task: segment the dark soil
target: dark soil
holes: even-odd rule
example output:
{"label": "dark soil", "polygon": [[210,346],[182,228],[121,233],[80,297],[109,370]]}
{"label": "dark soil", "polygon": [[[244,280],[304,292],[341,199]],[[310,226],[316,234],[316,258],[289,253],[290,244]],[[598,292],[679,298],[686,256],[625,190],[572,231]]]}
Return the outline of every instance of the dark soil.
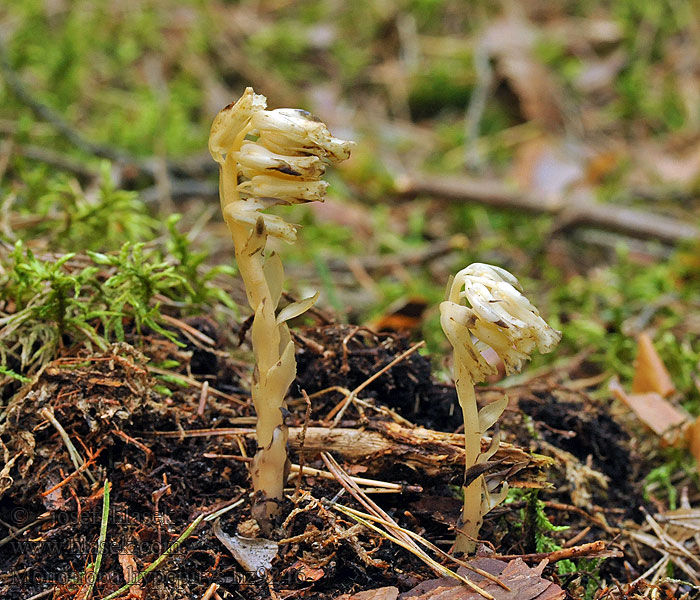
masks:
{"label": "dark soil", "polygon": [[[6,466],[0,478],[0,598],[21,600],[57,585],[53,598],[81,597],[79,589],[95,556],[101,520],[103,480],[111,482],[110,515],[106,549],[94,597],[104,597],[160,556],[200,513],[210,513],[233,502],[237,505],[220,519],[226,533],[253,534],[246,462],[229,457],[254,453],[254,439],[243,430],[252,426],[252,411],[241,382],[247,375],[220,350],[192,344],[183,350],[162,339],[152,339],[146,345],[154,363],[175,357],[180,365],[176,372],[208,381],[211,388],[232,395],[233,401],[211,395],[203,415],[196,414],[201,390],[156,379],[143,356],[127,345],[115,346],[107,355],[64,357],[45,369],[39,380],[16,396],[0,423],[0,438]],[[270,587],[282,596],[331,600],[342,593],[393,585],[406,591],[433,574],[412,555],[328,508],[317,500],[335,497],[341,488],[336,482],[306,476],[299,489],[291,494],[273,537],[284,541],[269,573],[246,573],[205,523],[142,583],[145,598],[201,598],[211,583],[219,583],[234,598],[270,598]],[[501,426],[507,440],[543,454],[551,453],[542,441],[569,453],[604,474],[613,485],[586,481],[590,512],[601,505],[610,524],[621,523],[640,502],[636,459],[629,453],[629,436],[599,404],[550,380],[507,390],[511,403]],[[309,395],[337,385],[350,391],[411,346],[406,337],[335,325],[303,330],[299,339],[298,377],[292,391],[296,397],[303,388]],[[401,524],[448,550],[461,505],[448,485],[460,486],[462,470],[447,464],[438,478],[395,463],[381,479],[423,485],[424,493],[380,494],[373,498]],[[362,398],[391,408],[414,423],[438,430],[455,431],[455,388],[434,383],[428,360],[415,352],[363,390]],[[521,502],[495,509],[484,525],[483,535],[502,555],[523,552]],[[554,487],[539,493],[542,499],[571,504],[575,489],[558,461],[546,476]],[[78,476],[62,439],[43,411],[49,408],[88,465]],[[563,542],[591,523],[577,511],[551,510],[552,521],[569,525]],[[329,392],[314,399],[310,425],[317,425],[342,398],[343,393]],[[353,406],[345,413],[343,427],[366,426],[389,417],[367,408],[362,415]],[[290,420],[297,425],[304,423],[305,405],[300,402],[290,402]],[[205,432],[192,437],[186,431],[236,427],[239,434],[217,435]],[[594,525],[582,541],[611,540],[609,533]],[[209,321],[190,323],[215,340],[220,336]],[[623,576],[622,559],[608,560],[607,572]],[[504,390],[483,389],[479,397],[486,403]],[[366,465],[345,463],[346,468],[361,474]],[[307,457],[307,465],[324,468],[318,457]],[[346,493],[341,502],[360,508]],[[167,397],[158,386],[166,384],[173,391]]]}

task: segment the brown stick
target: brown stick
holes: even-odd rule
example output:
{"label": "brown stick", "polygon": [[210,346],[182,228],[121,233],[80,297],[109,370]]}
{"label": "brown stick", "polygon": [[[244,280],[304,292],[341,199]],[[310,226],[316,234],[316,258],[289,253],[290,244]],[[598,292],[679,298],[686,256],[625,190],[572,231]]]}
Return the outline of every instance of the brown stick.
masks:
{"label": "brown stick", "polygon": [[538,214],[550,214],[557,217],[553,234],[582,225],[588,225],[643,239],[653,239],[672,244],[685,240],[700,240],[700,232],[697,227],[685,221],[636,209],[599,203],[587,197],[572,201],[561,198],[548,198],[515,190],[497,181],[475,179],[457,176],[436,176],[421,173],[413,177],[406,177],[396,182],[396,190],[404,196],[431,195],[455,201],[476,202],[503,209],[521,211]]}
{"label": "brown stick", "polygon": [[498,555],[489,555],[489,558],[501,560],[513,560],[518,558],[526,562],[539,562],[546,559],[551,563],[567,559],[586,557],[618,557],[623,555],[620,551],[608,549],[604,541],[601,540],[593,542],[549,552],[526,554]]}
{"label": "brown stick", "polygon": [[[376,423],[377,430],[363,430],[347,428],[307,427],[303,449],[306,456],[319,454],[324,451],[337,453],[349,461],[366,459],[372,457],[377,460],[368,461],[367,465],[378,468],[382,458],[393,461],[400,457],[401,461],[428,474],[436,474],[449,465],[464,466],[464,436],[460,434],[445,433],[419,427],[409,428],[390,422]],[[546,457],[534,456],[515,446],[502,442],[492,461],[503,461],[504,465],[542,467],[552,462]],[[255,430],[251,428],[222,428],[218,429],[203,429],[184,431],[139,432],[142,436],[187,437],[208,437],[220,435],[236,435],[249,437],[254,435]],[[291,427],[289,431],[289,444],[293,450],[299,450],[300,444],[298,436],[303,428]],[[491,442],[490,438],[482,438],[482,450],[486,450]]]}

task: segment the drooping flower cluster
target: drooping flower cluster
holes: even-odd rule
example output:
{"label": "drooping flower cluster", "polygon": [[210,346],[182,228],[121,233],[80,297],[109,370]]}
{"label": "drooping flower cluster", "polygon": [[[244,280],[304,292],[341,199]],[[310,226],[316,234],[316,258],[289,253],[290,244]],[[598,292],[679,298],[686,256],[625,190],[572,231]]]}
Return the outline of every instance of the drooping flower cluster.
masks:
{"label": "drooping flower cluster", "polygon": [[240,99],[220,112],[212,126],[209,145],[210,152],[222,168],[222,179],[237,190],[237,198],[222,198],[222,209],[226,218],[253,227],[261,216],[268,234],[288,242],[294,242],[296,238],[296,227],[277,216],[259,212],[277,204],[293,204],[314,201],[323,201],[328,184],[320,179],[325,171],[325,162],[336,163],[349,158],[352,143],[333,137],[325,125],[308,112],[297,109],[266,110],[266,99],[248,87]]}
{"label": "drooping flower cluster", "polygon": [[561,334],[549,326],[540,316],[538,311],[522,294],[522,289],[514,276],[501,268],[481,263],[474,263],[457,273],[450,285],[447,299],[440,304],[441,325],[453,348],[455,383],[464,421],[465,447],[465,484],[463,488],[464,504],[455,549],[459,552],[470,553],[474,551],[484,515],[505,498],[508,490],[506,481],[497,492],[498,482],[487,482],[482,475],[468,483],[466,476],[470,467],[487,462],[498,451],[499,435],[494,435],[490,447],[484,452],[481,448],[481,438],[497,421],[507,405],[508,399],[504,397],[479,409],[473,384],[483,381],[496,368],[488,363],[480,351],[489,345],[504,362],[507,373],[519,372],[536,347],[542,352],[550,352],[559,341]]}
{"label": "drooping flower cluster", "polygon": [[[538,310],[524,295],[517,279],[507,271],[498,267],[481,263],[475,263],[459,271],[452,282],[448,297],[440,306],[442,325],[448,338],[455,349],[463,347],[467,370],[475,383],[483,380],[495,370],[484,358],[479,350],[487,345],[494,349],[503,361],[508,374],[519,372],[535,348],[544,353],[551,351],[561,339],[561,334],[548,325],[539,314]],[[471,335],[478,341],[472,344]],[[463,305],[462,300],[467,300],[468,306]]]}

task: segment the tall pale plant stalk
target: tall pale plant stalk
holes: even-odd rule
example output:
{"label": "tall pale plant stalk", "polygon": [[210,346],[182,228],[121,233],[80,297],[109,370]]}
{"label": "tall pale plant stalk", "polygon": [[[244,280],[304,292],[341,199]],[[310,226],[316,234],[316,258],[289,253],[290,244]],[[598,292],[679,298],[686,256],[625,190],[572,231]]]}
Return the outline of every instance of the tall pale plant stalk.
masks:
{"label": "tall pale plant stalk", "polygon": [[248,87],[242,97],[219,112],[212,126],[209,142],[210,153],[220,166],[220,197],[222,212],[232,237],[237,265],[245,286],[248,303],[254,312],[251,334],[255,363],[251,394],[257,417],[256,430],[257,450],[251,465],[251,477],[256,496],[254,515],[264,532],[270,531],[272,519],[278,511],[289,463],[287,453],[287,428],[284,423],[283,412],[285,396],[296,375],[294,347],[286,321],[301,314],[313,305],[319,294],[278,310],[284,279],[283,263],[275,253],[265,253],[269,235],[290,243],[296,240],[296,226],[285,221],[281,217],[260,212],[274,205],[323,201],[327,184],[319,179],[325,171],[325,163],[335,163],[348,158],[352,143],[332,137],[325,125],[305,111],[290,109],[266,110],[266,98]]}
{"label": "tall pale plant stalk", "polygon": [[484,477],[480,476],[470,482],[466,482],[466,473],[470,467],[487,462],[498,449],[499,435],[493,436],[492,444],[485,452],[481,452],[481,438],[496,422],[507,405],[507,397],[478,409],[474,386],[496,371],[484,358],[480,351],[489,346],[501,357],[508,374],[519,372],[536,347],[541,352],[550,352],[558,343],[562,335],[552,328],[539,316],[539,312],[522,294],[522,289],[514,276],[501,268],[480,263],[474,263],[457,273],[450,283],[446,300],[440,304],[441,325],[453,348],[454,378],[464,422],[465,448],[465,477],[463,509],[455,545],[455,552],[470,553],[475,550],[484,515],[503,500],[507,492],[507,482],[497,491],[488,487]]}

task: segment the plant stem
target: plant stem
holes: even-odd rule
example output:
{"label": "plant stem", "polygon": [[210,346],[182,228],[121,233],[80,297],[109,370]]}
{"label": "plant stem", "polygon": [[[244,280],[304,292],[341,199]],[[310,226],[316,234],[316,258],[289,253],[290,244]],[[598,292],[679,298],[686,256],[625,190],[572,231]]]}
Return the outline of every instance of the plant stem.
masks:
{"label": "plant stem", "polygon": [[[249,304],[255,315],[252,336],[252,345],[256,363],[251,390],[251,394],[257,415],[256,434],[258,448],[251,469],[254,490],[262,492],[262,510],[255,515],[264,531],[277,510],[277,501],[283,498],[284,473],[287,462],[287,432],[281,411],[288,386],[280,385],[279,378],[272,376],[281,364],[283,353],[287,344],[286,325],[277,323],[275,314],[277,298],[273,298],[264,268],[265,262],[264,251],[267,237],[261,217],[254,227],[238,222],[223,210],[225,220],[232,236],[238,268],[244,283]],[[232,154],[238,150],[245,137],[245,132],[241,133],[228,153],[220,178],[222,208],[240,200],[237,188],[238,170]],[[287,371],[293,371],[290,377],[293,381],[296,364],[293,359],[286,364]]]}
{"label": "plant stem", "polygon": [[[481,451],[481,437],[475,391],[473,382],[469,373],[455,354],[454,358],[455,370],[455,383],[459,401],[463,414],[465,442],[465,471],[476,464],[477,459]],[[456,539],[455,552],[471,553],[476,549],[476,543],[483,520],[482,511],[482,498],[483,476],[479,476],[467,486],[463,486],[464,503],[461,518],[462,523]]]}

